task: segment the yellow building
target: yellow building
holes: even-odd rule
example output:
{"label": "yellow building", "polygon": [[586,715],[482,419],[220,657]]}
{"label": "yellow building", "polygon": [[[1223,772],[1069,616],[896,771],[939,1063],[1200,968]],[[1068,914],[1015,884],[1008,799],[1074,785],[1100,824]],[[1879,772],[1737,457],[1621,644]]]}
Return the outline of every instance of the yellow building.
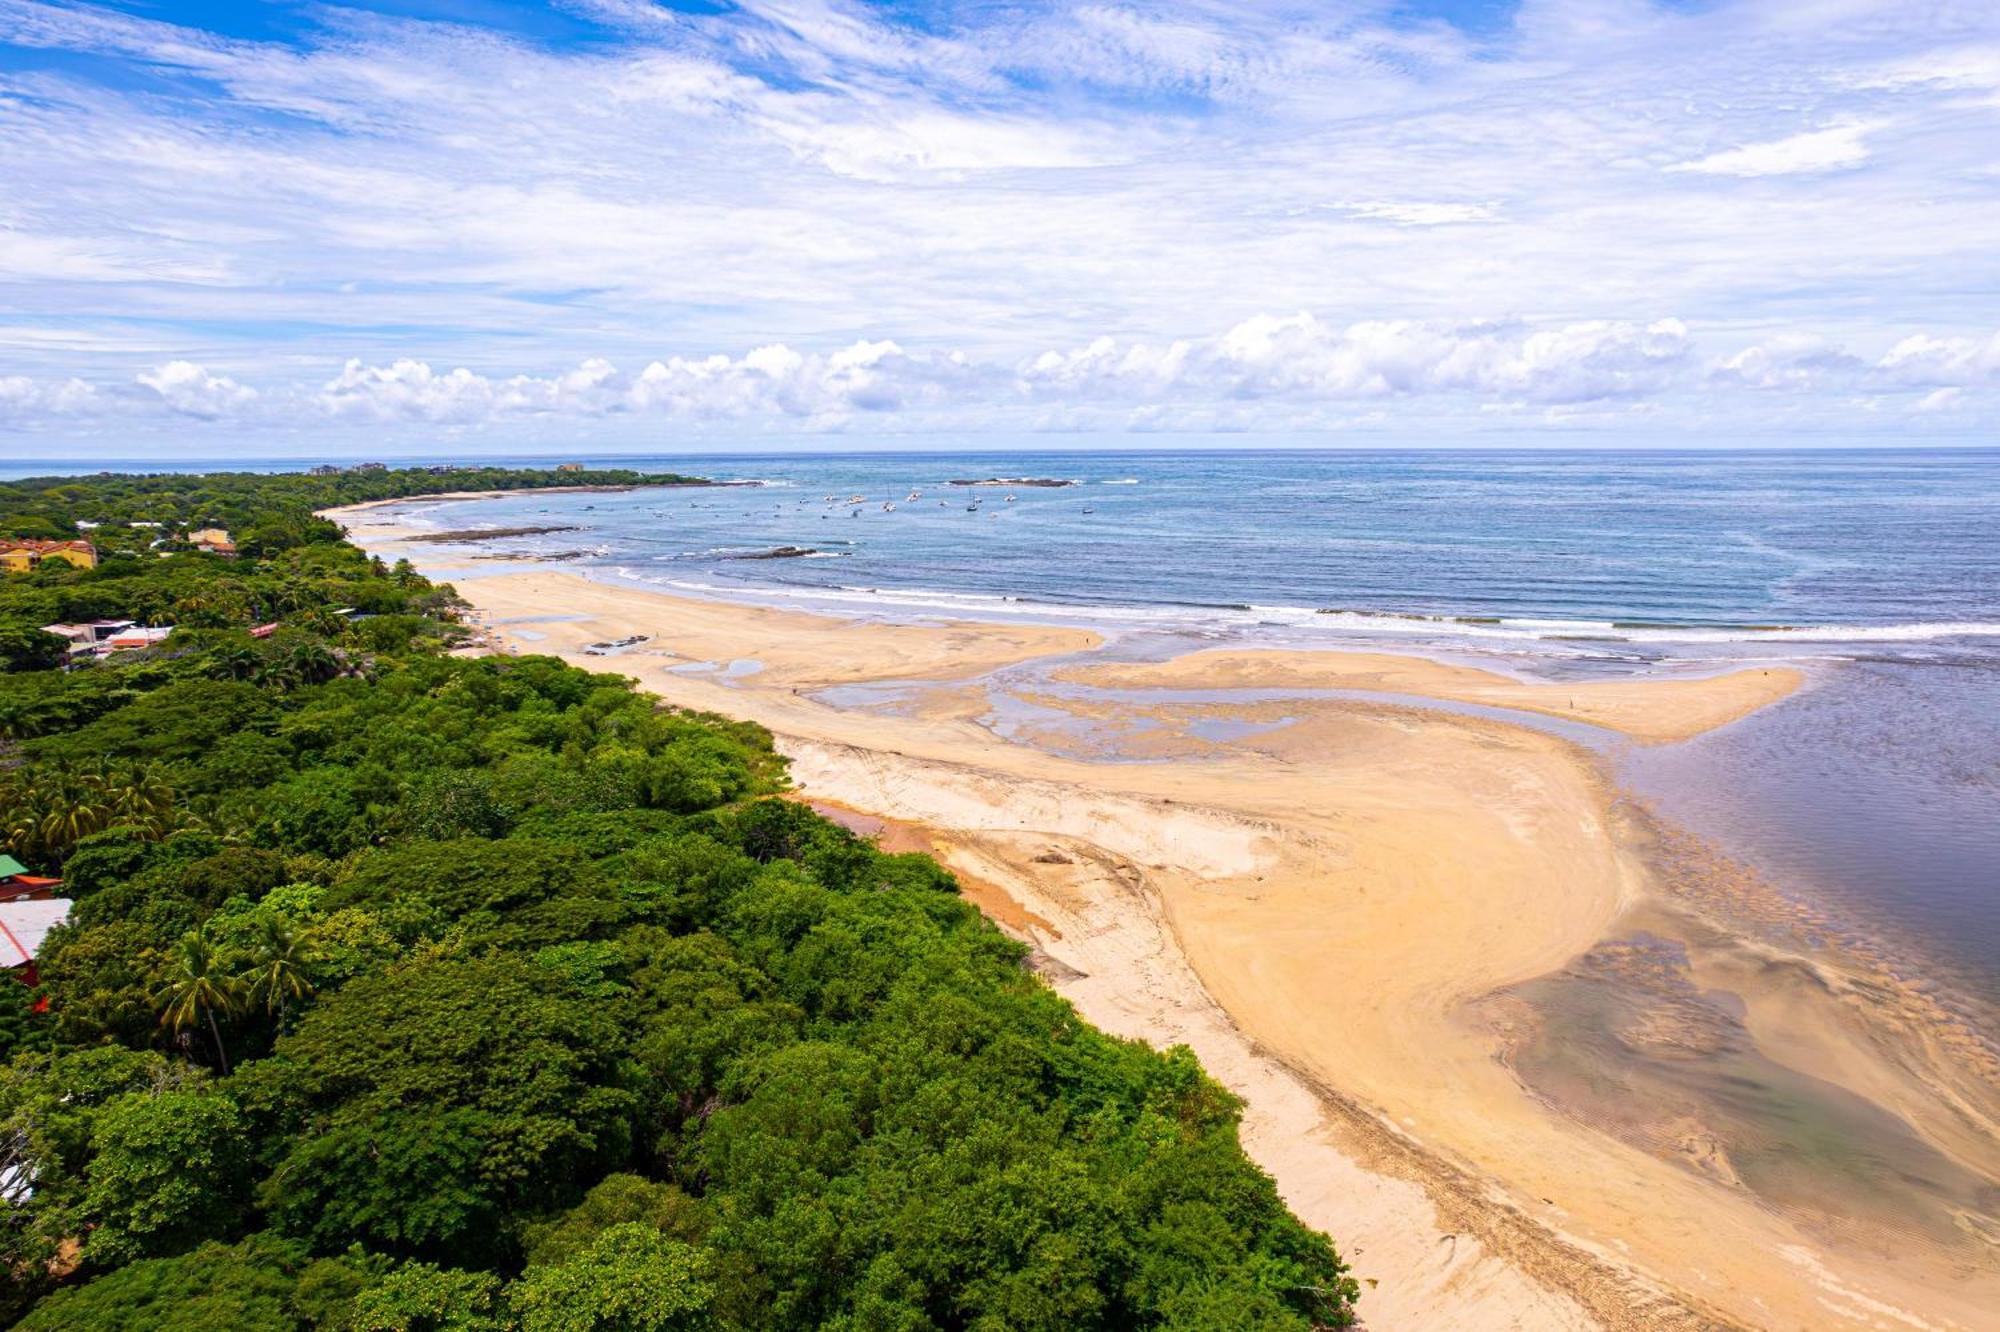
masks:
{"label": "yellow building", "polygon": [[0,568],[9,573],[27,573],[46,560],[58,560],[85,569],[97,567],[97,554],[91,542],[79,540],[60,541],[17,538],[0,538]]}

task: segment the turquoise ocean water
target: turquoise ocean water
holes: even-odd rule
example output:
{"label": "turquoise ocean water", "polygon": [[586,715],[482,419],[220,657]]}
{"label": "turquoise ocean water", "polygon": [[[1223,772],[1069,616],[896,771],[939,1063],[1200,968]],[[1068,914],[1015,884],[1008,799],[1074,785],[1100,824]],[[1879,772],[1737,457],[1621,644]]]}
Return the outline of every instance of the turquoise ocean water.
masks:
{"label": "turquoise ocean water", "polygon": [[[1112,651],[1148,656],[1226,642],[1442,652],[1532,676],[1605,675],[1788,660],[1811,668],[1812,687],[1786,704],[1684,745],[1616,752],[1620,776],[1666,814],[1903,957],[1946,990],[2000,1003],[2000,451],[1002,452],[581,458],[758,483],[689,491],[517,495],[477,505],[413,502],[410,521],[434,528],[561,526],[572,530],[437,550],[459,578],[496,570],[473,554],[565,556],[559,567],[660,590],[882,617],[1009,616],[1093,624],[1116,634]],[[67,469],[12,463],[15,475]],[[952,483],[1014,477],[999,487]]]}
{"label": "turquoise ocean water", "polygon": [[413,504],[413,521],[438,528],[556,525],[574,529],[469,546],[463,576],[490,569],[471,553],[565,555],[564,567],[659,590],[899,619],[976,614],[1088,623],[1119,635],[1115,650],[1151,655],[1226,642],[1438,651],[1533,676],[1603,675],[1787,660],[1812,669],[1813,686],[1787,704],[1682,746],[1620,750],[1620,776],[1668,815],[1832,914],[1859,939],[1883,944],[1944,991],[2000,1002],[2000,451],[1897,452],[1030,453],[668,457],[641,462],[758,484],[696,491],[519,495],[479,505]]}

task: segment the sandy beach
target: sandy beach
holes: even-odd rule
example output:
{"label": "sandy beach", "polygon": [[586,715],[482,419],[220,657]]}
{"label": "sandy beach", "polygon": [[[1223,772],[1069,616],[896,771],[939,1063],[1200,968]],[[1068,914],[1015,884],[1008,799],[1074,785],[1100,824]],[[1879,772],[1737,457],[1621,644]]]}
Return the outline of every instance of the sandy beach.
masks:
{"label": "sandy beach", "polygon": [[1080,667],[1060,673],[1057,678],[1115,688],[1288,689],[1338,689],[1403,694],[1532,712],[1586,722],[1648,742],[1686,740],[1784,698],[1803,683],[1803,673],[1789,668],[1741,670],[1704,678],[1627,681],[1521,682],[1495,672],[1412,657],[1358,652],[1209,650],[1189,653],[1158,664]]}
{"label": "sandy beach", "polygon": [[[1976,1043],[1961,1039],[1915,994],[1863,963],[1751,929],[1764,896],[1741,870],[1683,845],[1620,796],[1597,756],[1530,723],[1537,716],[1583,721],[1647,744],[1671,744],[1780,702],[1805,679],[1792,669],[1552,685],[1414,657],[1328,652],[1193,651],[1161,662],[1097,660],[1105,640],[1088,630],[1015,623],[882,624],[659,595],[559,572],[502,566],[458,583],[490,651],[542,653],[629,676],[670,703],[760,721],[777,735],[800,791],[940,855],[991,917],[1031,944],[1039,971],[1094,1024],[1156,1043],[1186,1042],[1245,1103],[1244,1142],[1301,1217],[1333,1235],[1365,1284],[1370,1328],[1982,1328],[2000,1305],[2000,1234],[1987,1210],[2000,1172],[2000,1080]],[[1907,1196],[1877,1197],[1879,1180],[1833,1169],[1808,1181],[1760,1170],[1751,1148],[1770,1125],[1730,1117],[1729,1078],[1768,1077],[1800,1121],[1867,1124],[1913,1180]],[[1622,1006],[1613,1056],[1592,1063],[1562,1033],[1611,995]],[[360,545],[436,565],[436,552],[397,546],[393,513],[337,511]],[[1420,706],[1427,698],[1524,713],[1518,722]],[[1258,689],[1341,692],[1275,702],[1229,696]],[[638,634],[646,640],[605,657],[585,648]],[[1200,700],[1146,700],[1147,690],[1202,691]],[[1663,870],[1666,843],[1682,847],[1678,873]]]}

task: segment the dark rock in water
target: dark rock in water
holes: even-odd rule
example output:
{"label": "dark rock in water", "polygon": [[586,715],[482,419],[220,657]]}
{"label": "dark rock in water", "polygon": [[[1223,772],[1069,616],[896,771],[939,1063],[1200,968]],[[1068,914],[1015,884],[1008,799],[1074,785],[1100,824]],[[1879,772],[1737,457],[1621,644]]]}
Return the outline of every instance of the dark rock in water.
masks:
{"label": "dark rock in water", "polygon": [[1057,488],[1075,486],[1078,482],[1067,479],[1041,478],[1014,478],[994,477],[981,479],[954,479],[947,483],[956,486],[1000,486]]}
{"label": "dark rock in water", "polygon": [[743,560],[764,560],[794,558],[800,558],[820,553],[816,548],[787,545],[773,548],[767,550],[730,555],[724,558]]}

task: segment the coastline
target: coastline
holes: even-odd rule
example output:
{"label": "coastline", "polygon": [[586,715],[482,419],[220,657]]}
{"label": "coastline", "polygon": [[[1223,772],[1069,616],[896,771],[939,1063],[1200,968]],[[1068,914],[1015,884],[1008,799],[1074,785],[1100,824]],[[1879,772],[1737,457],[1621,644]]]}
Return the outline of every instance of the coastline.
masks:
{"label": "coastline", "polygon": [[[1034,947],[1042,974],[1098,1026],[1161,1043],[1185,1040],[1246,1103],[1244,1141],[1303,1218],[1335,1235],[1360,1276],[1380,1281],[1362,1307],[1372,1327],[1970,1326],[2000,1284],[1946,1253],[1870,1265],[1732,1186],[1583,1124],[1526,1086],[1507,1060],[1534,1014],[1490,1012],[1493,997],[1562,971],[1634,921],[1700,939],[1702,925],[1661,884],[1615,791],[1586,751],[1528,726],[1410,706],[1385,696],[1433,695],[1610,725],[1642,742],[1667,743],[1776,702],[1798,679],[1632,681],[1577,708],[1510,691],[1550,689],[1413,658],[1294,653],[1283,687],[1375,689],[1385,700],[1285,704],[1278,725],[1226,706],[1037,699],[1042,725],[1074,736],[1119,715],[1144,721],[1144,749],[1080,759],[995,734],[990,671],[1063,658],[1056,681],[1226,690],[1274,686],[1269,662],[1231,671],[1189,653],[1157,667],[1072,661],[1102,645],[1098,634],[1014,622],[892,626],[683,598],[499,565],[462,585],[495,649],[552,653],[589,668],[629,674],[669,702],[757,720],[779,737],[802,795],[901,821],[976,889],[967,894]],[[1746,1023],[1761,1042],[1804,1051],[1815,1072],[1887,1100],[1962,1163],[1991,1166],[1991,1118],[1977,1082],[1944,1067],[1952,1051],[1890,1051],[1858,979],[1813,958],[1826,998],[1799,984],[1801,961],[1730,940],[1701,942],[1693,967],[1746,993]],[[848,685],[911,679],[945,683],[885,707],[837,706],[814,694]],[[641,632],[650,641],[610,657],[583,654],[585,645]],[[395,540],[394,525],[365,523],[355,539],[373,549]],[[1265,728],[1218,742],[1214,722]]]}

